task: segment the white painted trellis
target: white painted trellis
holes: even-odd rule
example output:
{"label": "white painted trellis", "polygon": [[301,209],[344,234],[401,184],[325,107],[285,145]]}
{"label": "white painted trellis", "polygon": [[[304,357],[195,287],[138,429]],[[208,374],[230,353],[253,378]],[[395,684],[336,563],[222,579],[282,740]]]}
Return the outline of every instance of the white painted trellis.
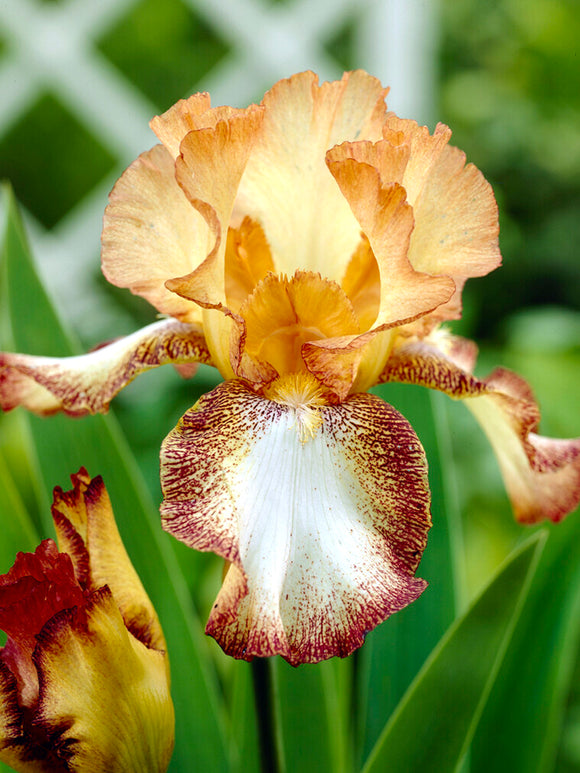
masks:
{"label": "white painted trellis", "polygon": [[[91,190],[49,231],[27,213],[27,222],[35,251],[48,284],[69,318],[85,336],[90,337],[94,306],[100,302],[87,267],[98,252],[102,215],[109,190],[121,169],[155,141],[147,123],[157,110],[135,84],[113,67],[94,43],[139,4],[140,0],[63,0],[59,3],[43,3],[38,0],[0,0],[0,32],[7,46],[0,67],[0,140],[41,94],[50,91],[120,162],[120,167]],[[190,91],[209,90],[213,104],[245,105],[281,77],[306,69],[314,69],[322,79],[340,77],[340,66],[326,53],[323,43],[350,18],[356,18],[354,61],[392,87],[388,105],[402,115],[424,120],[431,118],[435,55],[435,0],[302,0],[272,5],[256,0],[181,0],[205,20],[230,47],[228,56],[197,83],[192,83]]]}

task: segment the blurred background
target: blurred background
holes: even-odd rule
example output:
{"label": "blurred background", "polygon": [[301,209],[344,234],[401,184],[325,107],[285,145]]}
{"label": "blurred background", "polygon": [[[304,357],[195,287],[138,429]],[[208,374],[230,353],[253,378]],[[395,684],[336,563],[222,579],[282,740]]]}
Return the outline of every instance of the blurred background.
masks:
{"label": "blurred background", "polygon": [[[147,121],[179,99],[201,89],[211,92],[213,104],[245,105],[258,100],[275,80],[305,69],[314,69],[324,80],[339,77],[344,69],[363,67],[390,86],[389,108],[432,127],[441,120],[453,129],[453,141],[492,183],[500,207],[503,267],[486,278],[470,281],[464,294],[464,318],[454,329],[477,340],[481,349],[479,376],[498,364],[515,369],[532,383],[543,410],[542,433],[562,437],[580,435],[580,55],[580,2],[574,0],[398,0],[40,0],[0,0],[0,178],[9,178],[24,209],[26,225],[42,272],[63,313],[87,348],[153,320],[155,311],[142,300],[105,284],[99,269],[99,233],[107,195],[117,177],[136,156],[156,142]],[[522,529],[514,524],[495,462],[482,435],[462,407],[452,405],[449,413],[460,509],[464,516],[467,584],[471,595],[521,536]],[[140,378],[114,404],[157,501],[159,440],[193,401],[192,384],[163,369]],[[571,699],[558,771],[580,770],[580,698],[576,692]],[[204,369],[193,390],[205,391],[216,377]]]}

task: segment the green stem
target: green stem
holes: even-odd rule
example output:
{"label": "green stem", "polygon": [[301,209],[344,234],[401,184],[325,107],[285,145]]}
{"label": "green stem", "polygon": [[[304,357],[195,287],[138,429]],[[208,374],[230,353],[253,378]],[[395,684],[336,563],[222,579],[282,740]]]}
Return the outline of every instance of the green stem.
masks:
{"label": "green stem", "polygon": [[281,773],[278,758],[276,746],[273,694],[271,673],[267,658],[254,658],[251,663],[256,711],[262,773]]}

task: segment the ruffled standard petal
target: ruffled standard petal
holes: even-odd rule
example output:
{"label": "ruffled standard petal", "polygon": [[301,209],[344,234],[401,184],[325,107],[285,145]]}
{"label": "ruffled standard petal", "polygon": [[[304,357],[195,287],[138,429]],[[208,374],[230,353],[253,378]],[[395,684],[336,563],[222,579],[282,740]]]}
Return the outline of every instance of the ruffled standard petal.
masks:
{"label": "ruffled standard petal", "polygon": [[405,189],[396,182],[385,182],[381,179],[380,168],[385,144],[362,143],[362,147],[373,151],[375,165],[357,159],[353,155],[358,155],[358,144],[347,143],[327,153],[327,163],[369,243],[377,262],[380,278],[380,302],[378,314],[374,327],[381,325],[393,325],[412,320],[429,312],[450,299],[455,289],[455,284],[449,276],[433,276],[416,270],[408,258],[409,245],[415,224],[414,212],[408,203]]}
{"label": "ruffled standard petal", "polygon": [[21,405],[34,413],[48,415],[61,411],[73,417],[107,411],[110,400],[124,387],[142,372],[169,363],[175,364],[199,362],[213,364],[200,326],[187,324],[170,319],[154,323],[130,335],[103,346],[87,354],[63,358],[42,357],[22,354],[0,353],[0,407],[6,411]]}
{"label": "ruffled standard petal", "polygon": [[280,654],[291,663],[316,662],[334,655],[345,656],[362,644],[367,631],[418,597],[426,585],[414,575],[424,548],[430,521],[426,460],[416,435],[403,417],[377,397],[357,394],[339,406],[321,406],[313,402],[282,404],[256,395],[236,380],[217,387],[186,414],[162,446],[162,485],[165,499],[161,509],[165,529],[195,549],[214,551],[232,563],[205,630],[232,656],[245,659]]}
{"label": "ruffled standard petal", "polygon": [[110,591],[105,587],[93,593],[85,608],[65,610],[54,617],[39,634],[34,659],[40,675],[40,693],[34,720],[37,736],[48,738],[53,751],[59,750],[61,759],[67,760],[67,770],[83,773],[100,773],[107,770],[122,773],[165,773],[172,752],[174,717],[167,676],[166,653],[148,648],[128,632]]}
{"label": "ruffled standard petal", "polygon": [[190,203],[205,219],[213,235],[213,244],[203,264],[192,274],[176,279],[169,283],[170,289],[205,306],[220,307],[225,301],[224,258],[227,232],[238,187],[252,149],[259,137],[263,118],[263,111],[255,105],[243,111],[239,111],[227,120],[221,120],[213,127],[201,129],[188,133],[181,143],[179,156],[176,161],[176,178]]}
{"label": "ruffled standard petal", "polygon": [[451,300],[433,312],[432,318],[439,321],[460,318],[462,309],[461,294],[467,278],[485,276],[500,265],[498,207],[491,187],[482,174],[472,163],[466,164],[466,154],[452,146],[446,146],[432,168],[414,208],[416,226],[412,235],[409,250],[409,259],[416,270],[434,274],[445,274],[452,277],[457,289]]}
{"label": "ruffled standard petal", "polygon": [[211,108],[211,99],[208,92],[199,92],[186,99],[181,99],[162,114],[153,118],[150,122],[150,127],[167,149],[175,160],[179,155],[181,142],[188,132],[200,128],[206,128],[208,124],[200,123]]}
{"label": "ruffled standard petal", "polygon": [[167,288],[182,297],[194,301],[203,307],[204,332],[215,364],[225,378],[234,375],[228,358],[231,323],[226,295],[225,260],[228,228],[240,180],[253,147],[259,137],[263,118],[263,111],[260,107],[252,106],[243,111],[237,111],[227,119],[218,121],[215,126],[189,132],[180,145],[180,155],[176,161],[176,178],[192,207],[203,216],[212,234],[213,242],[204,261],[192,273],[167,281]]}
{"label": "ruffled standard petal", "polygon": [[540,413],[529,386],[521,377],[504,369],[497,369],[487,378],[480,380],[470,373],[474,360],[474,345],[470,342],[437,331],[427,339],[403,341],[394,351],[380,381],[395,381],[418,384],[442,391],[454,398],[463,400],[480,424],[495,451],[517,520],[524,523],[536,523],[546,518],[556,522],[575,509],[580,501],[580,439],[561,440],[542,437],[536,434],[540,419]]}
{"label": "ruffled standard petal", "polygon": [[175,159],[180,155],[180,146],[184,138],[189,132],[201,129],[214,128],[219,121],[226,121],[232,117],[243,113],[244,109],[227,106],[220,106],[212,108],[210,96],[207,92],[201,92],[193,95],[186,99],[179,100],[164,113],[153,118],[150,122],[150,127]]}
{"label": "ruffled standard petal", "polygon": [[319,272],[330,279],[340,281],[349,258],[355,249],[360,238],[360,229],[348,206],[325,166],[324,159],[326,151],[334,145],[349,140],[380,140],[386,109],[384,100],[387,92],[376,79],[361,71],[344,74],[342,80],[319,85],[317,76],[311,72],[301,73],[277,83],[264,97],[265,116],[261,139],[253,151],[240,185],[237,208],[262,224],[269,242],[277,272],[291,276],[296,269],[306,269]]}
{"label": "ruffled standard petal", "polygon": [[215,238],[203,216],[193,208],[176,181],[174,159],[163,146],[157,146],[143,154],[125,171],[112,190],[103,220],[102,245],[102,270],[108,281],[119,287],[127,288],[146,299],[160,312],[177,318],[185,322],[200,322],[202,315],[200,307],[168,290],[164,285],[167,280],[188,274],[203,262],[213,247]]}

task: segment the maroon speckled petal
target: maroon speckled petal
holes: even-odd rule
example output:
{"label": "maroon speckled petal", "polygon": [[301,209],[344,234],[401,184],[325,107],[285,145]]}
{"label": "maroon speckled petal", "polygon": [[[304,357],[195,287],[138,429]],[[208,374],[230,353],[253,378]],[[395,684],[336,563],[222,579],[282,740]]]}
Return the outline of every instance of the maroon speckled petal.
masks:
{"label": "maroon speckled petal", "polygon": [[188,412],[165,441],[162,449],[163,527],[191,547],[215,552],[232,562],[206,628],[228,654],[245,659],[280,654],[292,664],[318,661],[335,655],[346,656],[363,643],[366,632],[419,596],[426,584],[414,575],[425,545],[430,522],[427,471],[423,449],[410,425],[394,409],[373,395],[358,394],[339,405],[304,409],[283,405],[256,395],[236,380],[218,386]]}
{"label": "maroon speckled petal", "polygon": [[536,434],[540,419],[540,412],[527,382],[515,373],[499,368],[486,378],[480,380],[470,373],[475,360],[475,346],[466,340],[436,331],[424,340],[404,339],[395,347],[380,381],[394,381],[418,384],[442,391],[456,399],[463,399],[480,424],[495,451],[517,521],[531,524],[547,519],[557,522],[577,507],[580,501],[580,438],[567,440],[546,438]]}
{"label": "maroon speckled petal", "polygon": [[20,405],[40,415],[48,415],[61,411],[73,416],[80,416],[107,411],[110,400],[124,387],[142,372],[168,363],[211,362],[201,327],[167,319],[152,324],[128,336],[103,346],[85,355],[63,358],[39,357],[22,354],[0,353],[0,407],[6,411]]}

